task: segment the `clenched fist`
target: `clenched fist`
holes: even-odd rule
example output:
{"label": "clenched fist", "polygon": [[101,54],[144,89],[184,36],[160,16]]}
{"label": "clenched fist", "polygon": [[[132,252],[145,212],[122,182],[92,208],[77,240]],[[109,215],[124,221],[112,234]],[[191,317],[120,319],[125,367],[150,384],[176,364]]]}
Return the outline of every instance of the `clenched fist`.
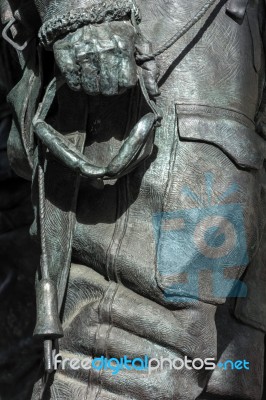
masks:
{"label": "clenched fist", "polygon": [[135,86],[137,82],[137,68],[134,56],[135,48],[135,30],[128,22],[112,22],[99,25],[90,25],[80,28],[75,32],[69,34],[55,43],[53,48],[56,61],[70,88],[77,91],[82,90],[91,95],[103,94],[104,95],[115,95],[121,93],[126,89]]}

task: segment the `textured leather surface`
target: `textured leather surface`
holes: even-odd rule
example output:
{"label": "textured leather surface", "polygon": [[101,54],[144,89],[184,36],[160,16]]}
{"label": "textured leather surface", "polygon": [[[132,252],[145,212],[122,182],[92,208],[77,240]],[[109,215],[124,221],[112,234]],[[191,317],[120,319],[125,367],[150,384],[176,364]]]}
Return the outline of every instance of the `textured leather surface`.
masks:
{"label": "textured leather surface", "polygon": [[[238,23],[226,13],[226,3],[219,0],[209,14],[168,51],[159,57],[161,97],[157,101],[164,114],[163,124],[156,132],[154,153],[150,159],[126,177],[100,185],[83,180],[80,188],[73,246],[73,259],[80,265],[72,265],[63,319],[66,335],[59,345],[62,354],[77,353],[87,356],[102,355],[115,356],[127,354],[173,355],[184,354],[239,358],[245,353],[254,366],[248,378],[248,390],[243,376],[233,381],[220,371],[214,373],[207,387],[208,374],[184,371],[176,375],[167,370],[153,378],[139,375],[121,373],[115,380],[104,372],[101,376],[57,372],[45,399],[64,400],[80,397],[84,399],[171,399],[194,400],[205,390],[214,399],[234,398],[256,400],[261,398],[263,333],[254,328],[265,329],[266,317],[263,306],[259,316],[257,299],[251,297],[238,315],[246,323],[254,327],[244,326],[229,315],[227,298],[234,284],[225,285],[225,280],[237,280],[248,270],[255,268],[255,258],[260,245],[264,228],[264,200],[262,188],[266,176],[262,167],[264,146],[254,129],[253,122],[259,107],[265,79],[263,46],[258,15],[265,12],[261,1],[251,0],[242,23]],[[175,254],[176,247],[175,237],[170,238],[165,252],[161,227],[159,236],[154,226],[157,216],[191,215],[195,209],[201,209],[220,207],[225,218],[235,220],[245,244],[239,251],[243,258],[226,272],[220,264],[216,270],[223,296],[213,296],[211,274],[199,273],[199,291],[194,293],[194,286],[185,285],[171,297],[164,295],[195,268],[193,248],[188,242],[183,260],[177,257],[178,273],[166,275],[168,260],[163,258],[164,254]],[[132,107],[131,96],[136,95],[133,91],[114,99],[91,98],[89,104],[87,140],[84,152],[96,163],[102,165],[115,154],[134,119],[143,114],[142,107]],[[204,3],[191,1],[138,0],[138,4],[142,12],[141,30],[156,48],[189,21]],[[47,2],[38,5],[44,19],[55,13],[75,6],[76,2]],[[212,118],[195,111],[194,106],[211,110]],[[185,117],[175,105],[189,105]],[[225,310],[214,319],[217,307]],[[32,398],[36,400],[39,388],[37,384]],[[237,204],[237,213],[232,213],[232,206]],[[162,259],[158,259],[158,249],[162,249]],[[84,0],[79,6],[90,5]],[[170,227],[165,222],[164,233]],[[200,301],[192,301],[192,297],[199,297]],[[218,332],[218,354],[217,345],[216,327]]]}
{"label": "textured leather surface", "polygon": [[[106,354],[111,357],[119,357],[127,353],[129,357],[139,357],[145,354],[152,356],[155,350],[158,356],[179,356],[183,353],[194,356],[196,342],[200,343],[200,352],[209,352],[209,347],[215,347],[216,339],[214,320],[215,307],[198,303],[193,306],[193,318],[187,318],[190,311],[181,306],[179,312],[173,312],[137,294],[121,285],[106,281],[102,276],[81,265],[72,265],[70,282],[65,311],[64,321],[65,337],[60,345],[64,350],[64,354],[77,354],[88,357]],[[197,377],[193,372],[182,371],[176,380],[175,374],[166,371],[149,376],[146,374],[123,371],[115,378],[107,372],[100,373],[93,371],[89,377],[81,372],[73,373],[67,371],[57,374],[53,385],[50,390],[51,398],[48,393],[46,399],[66,398],[75,398],[79,396],[85,399],[144,399],[148,398],[171,399],[176,395],[188,400],[197,397],[206,378]],[[83,329],[76,331],[81,322]],[[76,289],[77,284],[79,288],[78,299]],[[89,378],[90,386],[86,387]],[[178,350],[175,343],[179,343]],[[75,309],[72,308],[75,301]],[[210,338],[208,332],[212,332]]]}
{"label": "textured leather surface", "polygon": [[[181,357],[185,354],[192,358],[197,357],[200,353],[202,358],[216,356],[222,361],[232,357],[236,348],[238,358],[256,359],[256,374],[252,374],[248,371],[229,375],[227,371],[215,371],[209,382],[207,391],[212,399],[229,398],[261,400],[261,383],[263,368],[263,355],[261,351],[264,337],[263,333],[236,322],[224,306],[216,313],[216,307],[204,303],[180,304],[178,308],[171,310],[141,296],[122,285],[107,281],[99,274],[86,266],[72,264],[70,281],[66,298],[63,324],[65,336],[60,343],[60,352],[63,358],[78,356],[80,359],[101,356],[120,358],[127,354],[129,358],[148,356],[153,357]],[[206,385],[209,376],[185,370],[171,371],[165,368],[163,372],[157,371],[150,376],[140,371],[122,371],[114,377],[110,371],[74,371],[70,369],[58,371],[48,386],[44,399],[47,400],[80,398],[94,400],[135,399],[133,400],[152,399],[166,400],[175,399],[189,400],[196,399]],[[37,399],[41,381],[36,384],[33,394],[33,399]],[[218,326],[218,338],[215,332]],[[219,347],[216,353],[217,341]]]}
{"label": "textured leather surface", "polygon": [[[170,254],[174,240],[163,253],[163,236],[157,237],[154,226],[154,216],[168,213],[191,212],[196,208],[219,206],[226,210],[224,216],[230,220],[233,216],[230,210],[231,204],[239,204],[243,214],[242,236],[246,238],[247,258],[228,271],[218,267],[218,280],[223,283],[225,278],[239,279],[254,256],[259,245],[264,227],[260,185],[264,179],[262,164],[265,155],[264,144],[255,131],[253,123],[262,89],[263,69],[262,40],[254,42],[247,17],[240,25],[227,15],[222,2],[217,2],[217,8],[165,54],[158,59],[161,72],[161,96],[158,101],[164,116],[162,127],[156,130],[154,155],[132,173],[118,181],[107,182],[102,188],[92,187],[86,180],[82,182],[78,201],[76,226],[73,245],[73,258],[82,266],[72,265],[64,316],[65,337],[60,344],[60,350],[65,354],[120,356],[125,353],[130,355],[191,354],[200,357],[205,354],[228,358],[245,355],[255,362],[257,372],[233,381],[226,378],[223,372],[216,371],[207,386],[208,374],[182,372],[176,376],[167,371],[154,377],[122,373],[115,379],[106,373],[88,375],[71,371],[56,373],[53,383],[46,393],[46,399],[68,399],[78,397],[89,399],[196,399],[204,389],[214,398],[230,396],[240,399],[261,399],[263,333],[235,322],[229,315],[227,302],[222,317],[215,318],[216,306],[225,302],[234,282],[224,288],[223,297],[214,297],[212,289],[212,274],[199,273],[199,292],[194,294],[192,286],[185,286],[172,297],[164,294],[186,274],[190,275],[195,267],[193,247],[186,247],[189,257],[179,266],[178,273],[165,278],[164,268],[169,260],[158,261],[158,249],[162,248],[162,254]],[[126,94],[119,98],[90,101],[88,125],[91,129],[85,148],[85,154],[98,165],[104,165],[118,149],[125,134],[126,122],[130,125],[139,112],[132,105]],[[186,22],[202,6],[203,2],[170,1],[138,1],[143,17],[142,29],[155,48]],[[208,199],[207,184],[208,176],[212,179],[211,199]],[[215,334],[219,319],[227,323],[220,323],[218,330],[218,354]],[[196,294],[203,302],[186,302]],[[256,312],[258,305],[253,305],[250,314],[257,320]],[[185,116],[177,105],[187,105]],[[232,325],[231,336],[227,337],[225,333]],[[198,112],[203,105],[209,113]],[[251,1],[249,7],[258,7],[257,3]],[[190,189],[196,197],[187,195]],[[250,389],[245,388],[247,378]],[[37,396],[38,386],[32,399]]]}
{"label": "textured leather surface", "polygon": [[242,114],[236,112],[215,107],[211,107],[198,105],[186,105],[177,105],[177,110],[178,126],[180,137],[185,140],[203,141],[218,146],[231,159],[240,167],[256,169],[261,169],[266,155],[266,143],[255,131],[254,123]]}
{"label": "textured leather surface", "polygon": [[[245,219],[244,223],[250,259],[262,234],[263,224],[260,218],[262,209],[260,193],[256,189],[260,184],[260,172],[252,172],[237,169],[234,163],[217,147],[201,142],[179,141],[174,106],[168,109],[163,127],[158,129],[156,144],[159,150],[147,170],[147,163],[128,176],[114,184],[108,184],[101,190],[90,190],[84,181],[80,193],[77,214],[77,221],[73,253],[75,259],[94,268],[108,278],[117,280],[146,297],[150,297],[164,303],[164,295],[158,287],[164,286],[156,257],[156,248],[161,244],[157,242],[152,218],[159,213],[168,213],[207,207],[208,199],[206,173],[212,175],[213,182],[210,206],[226,206],[232,204],[241,204]],[[210,287],[206,281],[201,290],[200,298],[213,302]],[[236,185],[236,191],[223,199],[223,195],[232,185]],[[190,189],[200,198],[199,202],[186,194],[186,188]],[[150,244],[141,249],[141,258],[138,251],[140,240]],[[235,279],[244,272],[244,265],[238,265],[243,269],[234,271]],[[183,272],[189,272],[190,261]],[[91,225],[90,231],[85,227]],[[219,271],[223,275],[223,268]],[[213,301],[220,303],[219,299]],[[167,258],[163,260],[167,263]]]}
{"label": "textured leather surface", "polygon": [[[92,5],[101,5],[101,2],[98,0],[72,0],[69,2],[62,0],[36,0],[35,3],[38,9],[43,21],[46,21],[56,15],[62,15],[68,13],[72,9],[87,9],[89,10]],[[107,3],[111,4],[113,0],[108,0]]]}

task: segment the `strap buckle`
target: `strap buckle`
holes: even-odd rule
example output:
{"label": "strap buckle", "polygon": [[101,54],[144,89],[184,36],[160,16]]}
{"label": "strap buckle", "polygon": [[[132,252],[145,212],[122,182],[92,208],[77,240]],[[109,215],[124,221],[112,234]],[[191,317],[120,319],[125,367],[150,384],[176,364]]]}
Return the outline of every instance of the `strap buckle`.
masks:
{"label": "strap buckle", "polygon": [[23,51],[27,46],[29,42],[29,40],[27,40],[23,43],[25,44],[20,45],[13,40],[9,35],[8,37],[8,32],[15,23],[17,22],[15,18],[13,17],[4,28],[2,32],[2,36],[4,40],[8,42],[12,47],[18,51]]}

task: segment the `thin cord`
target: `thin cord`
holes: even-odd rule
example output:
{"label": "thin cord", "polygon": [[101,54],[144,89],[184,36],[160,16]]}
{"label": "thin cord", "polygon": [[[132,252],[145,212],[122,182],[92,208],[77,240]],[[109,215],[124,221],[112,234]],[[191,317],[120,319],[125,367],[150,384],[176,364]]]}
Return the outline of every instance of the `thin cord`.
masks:
{"label": "thin cord", "polygon": [[170,48],[172,46],[191,29],[200,19],[204,17],[204,16],[217,0],[208,0],[207,2],[193,18],[179,31],[170,39],[161,46],[158,50],[151,54],[142,54],[140,53],[136,55],[136,57],[137,61],[144,62],[149,61],[160,55]]}
{"label": "thin cord", "polygon": [[49,279],[48,266],[48,262],[46,248],[45,222],[45,182],[43,166],[43,160],[42,147],[39,142],[39,156],[38,175],[39,197],[39,214],[40,228],[41,248],[42,252],[41,261],[41,274],[43,279]]}

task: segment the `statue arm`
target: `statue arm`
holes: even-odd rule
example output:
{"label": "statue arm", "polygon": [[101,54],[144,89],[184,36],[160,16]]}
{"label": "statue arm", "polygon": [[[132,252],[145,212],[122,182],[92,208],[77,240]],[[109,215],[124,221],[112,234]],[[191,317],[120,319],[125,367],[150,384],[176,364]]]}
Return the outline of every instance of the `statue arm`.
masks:
{"label": "statue arm", "polygon": [[[77,91],[81,90],[90,95],[102,94],[107,95],[117,95],[127,89],[135,86],[137,82],[137,69],[135,57],[137,33],[131,22],[132,12],[139,22],[139,16],[138,9],[133,0],[73,0],[1,0],[0,9],[2,23],[6,24],[10,19],[17,15],[21,18],[22,38],[29,31],[30,35],[38,33],[40,42],[43,47],[54,52],[56,62],[70,88]],[[158,73],[154,60],[142,64],[143,76],[149,94],[155,96],[159,94],[157,83]],[[144,40],[144,45],[148,47]]]}
{"label": "statue arm", "polygon": [[[111,96],[122,93],[127,89],[135,86],[137,82],[137,68],[135,56],[137,33],[131,22],[132,12],[138,22],[139,18],[138,9],[135,4],[134,0],[108,0],[104,1],[94,0],[34,0],[42,22],[39,32],[39,38],[43,47],[54,52],[56,62],[70,88],[76,91],[84,91],[90,95],[102,94]],[[147,64],[143,70],[144,79],[147,84],[147,89],[151,95],[157,95],[159,91],[156,83],[157,73],[154,63],[150,62],[151,66]]]}
{"label": "statue arm", "polygon": [[40,30],[39,36],[42,44],[47,48],[51,48],[57,39],[84,26],[92,24],[97,24],[107,22],[129,20],[132,8],[136,9],[132,0],[109,0],[105,1],[93,0],[39,0],[35,0],[35,4],[40,15],[43,24]]}
{"label": "statue arm", "polygon": [[135,50],[135,30],[130,22],[131,12],[137,9],[134,5],[134,0],[107,0],[103,1],[95,0],[33,0],[41,19],[41,26],[39,30],[39,41],[45,49],[54,51],[55,60],[70,89],[77,91],[84,91],[90,95],[102,94],[107,95],[114,95],[134,86],[137,81],[137,72],[134,54]]}

